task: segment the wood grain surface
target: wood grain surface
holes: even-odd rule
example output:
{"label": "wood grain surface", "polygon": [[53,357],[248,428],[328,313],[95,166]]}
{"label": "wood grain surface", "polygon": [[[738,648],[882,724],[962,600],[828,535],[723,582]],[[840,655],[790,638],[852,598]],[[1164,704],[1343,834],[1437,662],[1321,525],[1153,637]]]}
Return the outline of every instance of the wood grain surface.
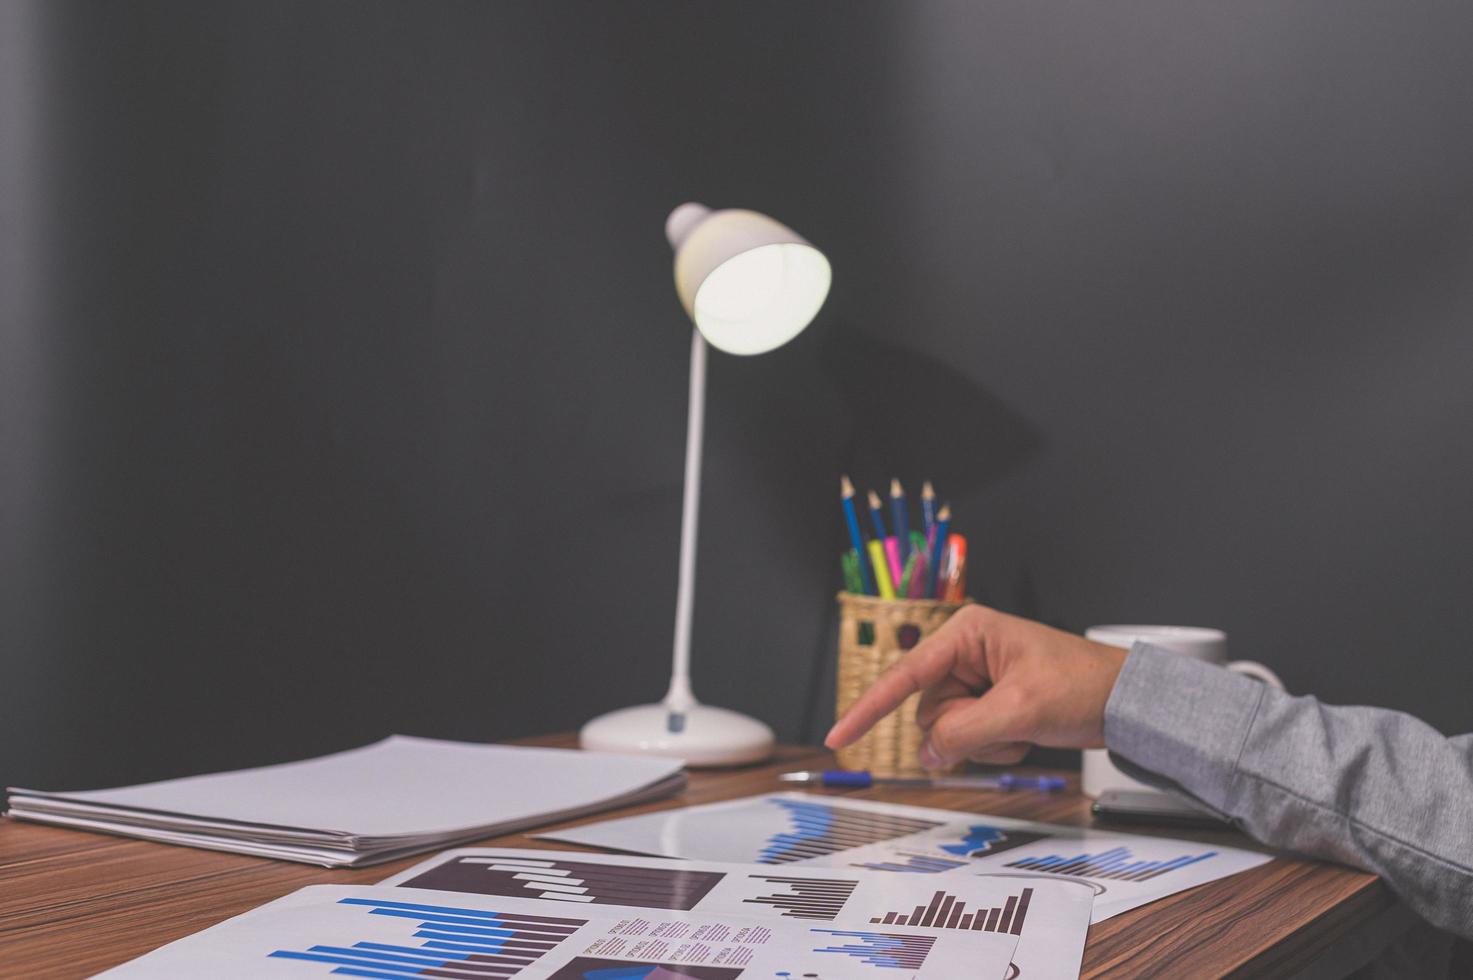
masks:
{"label": "wood grain surface", "polygon": [[[75,978],[98,972],[309,884],[372,884],[420,860],[422,856],[359,870],[330,869],[0,820],[0,977]],[[1395,900],[1375,876],[1331,865],[1280,858],[1255,869],[1193,889],[1092,926],[1084,955],[1084,977],[1281,977],[1298,975],[1396,910]],[[833,793],[877,800],[1082,825],[1093,822],[1074,773],[1068,791],[1059,794],[879,789]],[[688,789],[674,798],[617,811],[625,815],[775,791],[777,773],[800,768],[821,768],[832,761],[828,753],[813,748],[783,747],[769,764],[736,770],[693,772]],[[1239,834],[1172,831],[1163,835],[1251,847]],[[541,843],[519,834],[476,843],[523,847],[572,847]],[[571,746],[572,736],[560,735],[522,740],[527,744]],[[569,826],[609,818],[605,814],[553,826]]]}

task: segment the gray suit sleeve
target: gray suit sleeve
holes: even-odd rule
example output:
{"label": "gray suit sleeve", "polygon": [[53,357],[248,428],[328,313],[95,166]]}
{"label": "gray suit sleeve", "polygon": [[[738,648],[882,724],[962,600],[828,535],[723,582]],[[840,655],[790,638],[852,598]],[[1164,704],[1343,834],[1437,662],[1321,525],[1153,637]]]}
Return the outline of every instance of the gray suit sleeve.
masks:
{"label": "gray suit sleeve", "polygon": [[1105,710],[1105,739],[1112,753],[1159,777],[1153,781],[1183,793],[1229,819],[1264,844],[1375,871],[1416,912],[1439,927],[1473,939],[1473,734],[1449,738],[1410,715],[1385,709],[1327,706],[1311,697],[1296,697],[1224,669],[1137,643],[1127,659]]}

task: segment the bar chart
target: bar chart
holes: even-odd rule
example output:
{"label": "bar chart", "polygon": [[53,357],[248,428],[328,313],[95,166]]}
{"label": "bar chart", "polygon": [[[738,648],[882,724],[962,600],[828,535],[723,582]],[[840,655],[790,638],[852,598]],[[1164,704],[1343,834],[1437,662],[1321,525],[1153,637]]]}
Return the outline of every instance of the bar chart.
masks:
{"label": "bar chart", "polygon": [[1155,860],[1137,860],[1129,847],[1119,846],[1097,854],[1083,853],[1071,856],[1054,855],[1031,857],[1007,863],[1008,867],[1049,874],[1140,882],[1163,876],[1217,856],[1217,852],[1213,851]]}
{"label": "bar chart", "polygon": [[776,876],[748,876],[755,880],[779,886],[785,890],[780,893],[743,899],[743,903],[767,905],[781,910],[784,917],[829,920],[836,918],[858,885],[858,881],[833,879],[817,879]]}
{"label": "bar chart", "polygon": [[813,933],[837,936],[836,945],[815,948],[813,952],[840,954],[855,958],[868,965],[884,968],[921,969],[935,942],[935,937],[927,937],[873,932],[814,929]]}
{"label": "bar chart", "polygon": [[305,950],[277,950],[267,955],[271,958],[307,961],[333,967],[329,972],[334,975],[393,980],[416,976],[432,976],[457,980],[480,980],[513,976],[550,951],[588,922],[582,919],[499,913],[481,910],[359,898],[343,898],[339,905],[363,907],[367,914],[405,919],[406,940],[424,939],[416,946],[360,941],[348,946],[314,945]]}
{"label": "bar chart", "polygon": [[966,860],[957,860],[929,854],[897,851],[892,855],[895,860],[856,863],[851,866],[866,869],[893,872],[922,873],[940,873],[962,867],[970,863]]}
{"label": "bar chart", "polygon": [[758,863],[775,864],[806,860],[869,844],[901,837],[942,826],[939,822],[857,809],[849,809],[825,803],[784,798],[769,798],[767,802],[781,809],[786,815],[789,825],[787,831],[771,835],[757,858]]}
{"label": "bar chart", "polygon": [[539,859],[499,856],[463,856],[451,859],[406,882],[404,886],[436,890],[539,899],[579,904],[606,904],[690,911],[726,876],[718,872]]}
{"label": "bar chart", "polygon": [[1019,894],[1008,896],[1003,906],[966,911],[964,902],[958,900],[956,896],[938,889],[928,905],[918,905],[908,913],[893,911],[869,920],[876,924],[917,926],[921,927],[980,931],[1021,935],[1024,923],[1034,890],[1024,887]]}

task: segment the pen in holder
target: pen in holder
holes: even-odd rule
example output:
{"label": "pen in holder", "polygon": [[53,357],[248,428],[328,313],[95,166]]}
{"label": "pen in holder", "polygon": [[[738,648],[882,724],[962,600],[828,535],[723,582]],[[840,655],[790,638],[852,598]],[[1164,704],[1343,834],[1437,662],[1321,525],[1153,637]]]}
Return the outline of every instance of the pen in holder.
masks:
{"label": "pen in holder", "polygon": [[[837,595],[841,613],[838,642],[837,691],[837,716],[841,716],[880,676],[925,637],[933,633],[965,602],[919,599],[892,599],[842,592]],[[914,720],[919,699],[918,693],[907,699],[898,710],[883,719],[855,743],[837,752],[838,763],[844,769],[869,771],[877,775],[888,776],[922,773],[917,757],[922,738]],[[959,771],[960,765],[946,771]]]}

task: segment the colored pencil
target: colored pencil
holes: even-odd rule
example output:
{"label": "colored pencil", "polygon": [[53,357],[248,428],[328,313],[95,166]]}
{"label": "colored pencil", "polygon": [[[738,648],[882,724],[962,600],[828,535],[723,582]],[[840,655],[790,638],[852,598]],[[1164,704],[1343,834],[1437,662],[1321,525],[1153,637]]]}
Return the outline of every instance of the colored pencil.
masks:
{"label": "colored pencil", "polygon": [[867,553],[863,537],[860,531],[853,500],[855,488],[846,475],[841,477],[841,504],[853,549],[860,556],[859,567],[865,595],[878,595],[873,576],[864,557]]}
{"label": "colored pencil", "polygon": [[951,516],[949,505],[943,504],[936,516],[935,533],[931,548],[928,585],[926,594],[928,598],[934,599],[939,597],[937,590],[942,554],[948,536]]}
{"label": "colored pencil", "polygon": [[883,541],[888,535],[884,524],[880,498],[875,491],[871,490],[866,495],[875,536],[878,540]]}
{"label": "colored pencil", "polygon": [[898,541],[902,565],[909,561],[910,538],[905,493],[898,479],[892,478],[890,485],[890,499],[895,535]]}
{"label": "colored pencil", "polygon": [[877,540],[870,540],[867,544],[873,575],[876,582],[879,596],[885,599],[892,599],[896,597],[889,571],[887,561],[882,544]]}
{"label": "colored pencil", "polygon": [[922,503],[923,529],[928,537],[936,522],[936,498],[932,483],[928,480],[923,483],[921,505]]}
{"label": "colored pencil", "polygon": [[[882,504],[879,495],[871,489],[868,493],[868,503],[877,540],[883,543],[890,540],[884,525]],[[897,557],[891,554],[891,547],[887,544],[883,544],[883,550],[889,564],[889,570],[892,583],[898,582],[902,571]]]}

